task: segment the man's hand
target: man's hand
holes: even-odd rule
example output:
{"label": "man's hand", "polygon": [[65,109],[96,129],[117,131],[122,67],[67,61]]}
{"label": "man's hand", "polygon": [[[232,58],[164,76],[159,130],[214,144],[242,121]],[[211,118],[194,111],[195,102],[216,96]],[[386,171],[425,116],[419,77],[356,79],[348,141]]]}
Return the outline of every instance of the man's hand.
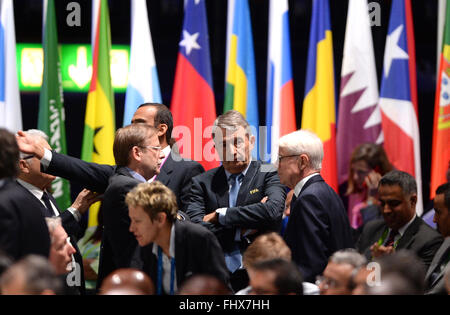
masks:
{"label": "man's hand", "polygon": [[37,141],[32,137],[28,135],[22,131],[18,131],[16,135],[16,140],[20,151],[27,154],[31,154],[33,155],[40,160],[44,155],[44,147]]}
{"label": "man's hand", "polygon": [[79,194],[74,202],[71,207],[77,209],[80,213],[82,215],[85,213],[92,204],[102,199],[103,195],[99,195],[99,194],[86,189],[83,189]]}
{"label": "man's hand", "polygon": [[374,243],[371,247],[370,249],[372,254],[372,257],[375,258],[390,254],[395,252],[395,248],[394,250],[393,246],[388,246],[378,245],[378,243]]}
{"label": "man's hand", "polygon": [[215,224],[219,223],[218,222],[218,213],[215,211],[212,212],[204,216],[203,221],[205,222],[209,222]]}

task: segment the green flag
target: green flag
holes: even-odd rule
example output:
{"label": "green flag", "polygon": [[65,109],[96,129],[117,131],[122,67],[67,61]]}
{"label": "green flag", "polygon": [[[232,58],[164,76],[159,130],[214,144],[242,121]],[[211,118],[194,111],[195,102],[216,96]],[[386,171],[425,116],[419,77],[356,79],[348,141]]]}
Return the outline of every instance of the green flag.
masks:
{"label": "green flag", "polygon": [[[67,154],[65,127],[65,117],[63,105],[63,95],[58,46],[57,45],[57,33],[54,0],[44,0],[43,13],[44,18],[43,27],[43,40],[44,62],[43,81],[40,94],[38,124],[38,128],[44,132],[49,136],[49,144],[57,153]],[[60,178],[56,178],[52,184],[53,195],[61,209],[67,209],[71,204],[69,182]]]}

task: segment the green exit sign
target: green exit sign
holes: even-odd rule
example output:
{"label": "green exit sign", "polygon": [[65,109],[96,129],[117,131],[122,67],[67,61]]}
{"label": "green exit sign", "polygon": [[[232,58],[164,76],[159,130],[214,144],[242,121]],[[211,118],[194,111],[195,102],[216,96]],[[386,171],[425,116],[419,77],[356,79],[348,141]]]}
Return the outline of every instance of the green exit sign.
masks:
{"label": "green exit sign", "polygon": [[[91,45],[75,44],[63,44],[59,46],[60,54],[61,70],[63,90],[67,92],[88,92],[93,69],[92,68],[92,60]],[[43,68],[43,52],[41,44],[16,43],[19,87],[21,91],[31,91],[36,92],[40,90],[42,84]],[[127,85],[130,47],[126,45],[113,45],[111,51],[110,57],[111,65],[111,75],[112,85],[115,92],[125,92]]]}

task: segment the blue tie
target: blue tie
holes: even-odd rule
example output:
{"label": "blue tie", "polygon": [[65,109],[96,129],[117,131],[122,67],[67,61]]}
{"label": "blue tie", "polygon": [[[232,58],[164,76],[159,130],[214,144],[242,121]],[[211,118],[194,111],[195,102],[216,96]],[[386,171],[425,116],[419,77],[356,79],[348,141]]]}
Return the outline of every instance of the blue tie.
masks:
{"label": "blue tie", "polygon": [[233,207],[236,206],[236,202],[238,194],[240,187],[240,182],[242,181],[243,175],[243,174],[239,173],[241,174],[232,174],[229,178],[229,185],[231,186],[229,192],[229,207]]}
{"label": "blue tie", "polygon": [[[228,268],[231,273],[233,273],[240,268],[242,260],[242,256],[239,248],[238,243],[236,243],[233,250],[229,253],[225,253],[225,261]],[[229,207],[233,207],[236,206],[236,202],[238,194],[240,188],[240,184],[244,175],[242,174],[232,174],[228,179],[230,187],[229,194]]]}

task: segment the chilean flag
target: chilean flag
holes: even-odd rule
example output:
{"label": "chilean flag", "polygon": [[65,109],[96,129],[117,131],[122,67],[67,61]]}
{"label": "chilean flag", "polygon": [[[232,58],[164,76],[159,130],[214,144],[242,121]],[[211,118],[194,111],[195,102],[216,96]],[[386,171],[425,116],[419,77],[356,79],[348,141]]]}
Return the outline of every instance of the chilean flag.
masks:
{"label": "chilean flag", "polygon": [[266,149],[272,163],[275,163],[278,158],[278,139],[282,136],[297,130],[296,122],[292,72],[290,46],[289,25],[288,4],[288,0],[271,0],[269,11],[269,29],[268,52],[267,102],[266,109],[266,124],[268,132]]}
{"label": "chilean flag", "polygon": [[382,127],[384,135],[384,146],[389,159],[396,169],[407,172],[416,178],[418,193],[416,211],[420,216],[423,211],[420,148],[418,121],[417,91],[413,24],[410,0],[393,0],[386,43],[379,104],[382,116]]}
{"label": "chilean flag", "polygon": [[211,137],[212,126],[216,117],[215,103],[213,89],[206,13],[204,0],[186,0],[185,5],[185,13],[176,70],[171,107],[174,123],[173,137],[178,140],[177,143],[180,153],[183,157],[190,158],[201,163],[206,170],[219,166],[219,161]]}

